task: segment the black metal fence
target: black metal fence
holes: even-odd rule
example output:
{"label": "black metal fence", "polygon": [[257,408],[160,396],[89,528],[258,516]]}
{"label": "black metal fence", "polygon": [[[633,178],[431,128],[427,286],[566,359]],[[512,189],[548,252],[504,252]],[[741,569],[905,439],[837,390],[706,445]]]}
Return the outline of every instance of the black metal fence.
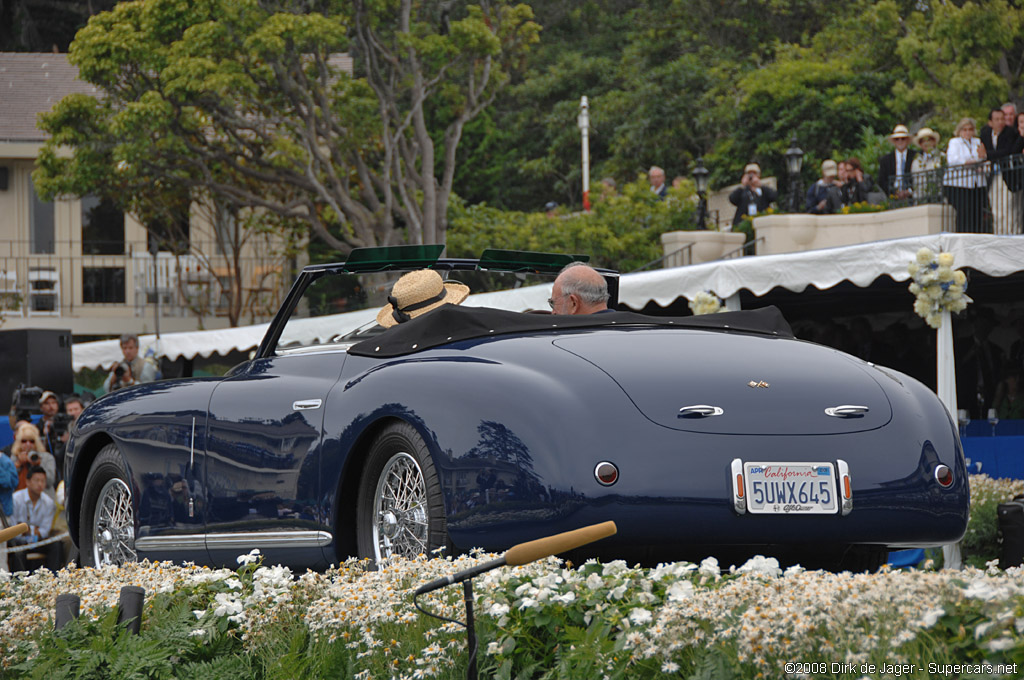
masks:
{"label": "black metal fence", "polygon": [[214,244],[201,244],[185,255],[159,251],[155,257],[148,252],[146,243],[121,242],[118,254],[87,254],[75,255],[54,253],[32,253],[30,244],[23,241],[0,241],[0,314],[6,317],[25,316],[56,316],[84,314],[95,308],[127,308],[129,315],[142,316],[160,299],[162,317],[227,315],[233,294],[240,296],[242,318],[253,322],[268,320],[277,309],[292,279],[289,263],[281,256],[273,255],[241,257],[236,264],[223,256],[203,254],[216,252]]}
{"label": "black metal fence", "polygon": [[944,166],[891,178],[884,190],[887,208],[896,208],[929,204],[947,205],[951,209],[943,216],[949,223],[944,225],[944,230],[962,233],[978,233],[1008,235],[1021,234],[1024,221],[1024,155],[1018,154],[990,162],[968,165]]}

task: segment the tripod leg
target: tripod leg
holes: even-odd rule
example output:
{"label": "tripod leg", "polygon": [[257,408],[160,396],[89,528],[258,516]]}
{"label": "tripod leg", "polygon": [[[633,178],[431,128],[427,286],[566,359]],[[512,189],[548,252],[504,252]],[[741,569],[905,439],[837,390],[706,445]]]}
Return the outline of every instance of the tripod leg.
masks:
{"label": "tripod leg", "polygon": [[468,579],[464,581],[464,595],[466,611],[467,643],[468,643],[469,659],[467,670],[467,680],[477,680],[477,664],[476,660],[477,646],[474,617],[473,606],[474,597],[472,587],[472,579]]}

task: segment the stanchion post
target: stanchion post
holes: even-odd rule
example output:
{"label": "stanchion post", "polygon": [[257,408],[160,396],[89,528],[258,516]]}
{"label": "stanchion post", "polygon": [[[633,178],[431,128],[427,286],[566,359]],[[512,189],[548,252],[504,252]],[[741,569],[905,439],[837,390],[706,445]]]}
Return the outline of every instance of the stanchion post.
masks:
{"label": "stanchion post", "polygon": [[120,592],[119,601],[118,624],[123,624],[133,634],[138,634],[140,630],[145,590],[137,586],[123,586]]}
{"label": "stanchion post", "polygon": [[77,594],[64,593],[58,595],[56,599],[55,614],[55,630],[60,630],[73,620],[78,618],[80,613],[80,598]]}
{"label": "stanchion post", "polygon": [[477,642],[475,631],[474,610],[473,611],[474,597],[472,587],[472,579],[468,579],[464,582],[464,595],[466,612],[467,639],[469,654],[469,661],[467,671],[467,680],[478,680],[476,656]]}

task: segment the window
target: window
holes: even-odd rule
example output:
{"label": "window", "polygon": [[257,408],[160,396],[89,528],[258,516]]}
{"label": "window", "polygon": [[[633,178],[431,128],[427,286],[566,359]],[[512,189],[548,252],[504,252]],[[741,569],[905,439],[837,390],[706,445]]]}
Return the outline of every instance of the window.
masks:
{"label": "window", "polygon": [[30,190],[31,196],[30,207],[30,246],[32,254],[55,254],[55,236],[54,205],[53,201],[43,201],[38,195],[30,180]]}
{"label": "window", "polygon": [[126,301],[125,284],[125,269],[121,267],[83,267],[83,288],[82,292],[83,302],[96,304],[105,303],[115,303],[122,304]]}
{"label": "window", "polygon": [[94,196],[86,196],[81,199],[82,219],[82,253],[88,255],[100,255],[125,254],[125,244],[124,213],[108,200],[101,200]]}

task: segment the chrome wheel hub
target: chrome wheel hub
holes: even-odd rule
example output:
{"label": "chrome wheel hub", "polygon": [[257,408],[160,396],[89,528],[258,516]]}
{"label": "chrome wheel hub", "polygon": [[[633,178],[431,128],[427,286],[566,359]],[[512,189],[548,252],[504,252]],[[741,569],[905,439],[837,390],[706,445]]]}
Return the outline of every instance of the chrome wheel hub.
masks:
{"label": "chrome wheel hub", "polygon": [[122,480],[116,478],[108,481],[102,488],[98,496],[92,520],[93,533],[93,562],[96,566],[107,565],[118,565],[137,560],[134,545],[134,518],[131,499],[131,491]]}
{"label": "chrome wheel hub", "polygon": [[428,543],[428,520],[426,490],[422,471],[414,458],[406,453],[397,453],[389,460],[380,474],[374,498],[373,513],[375,520],[373,528],[373,538],[375,557],[377,562],[395,555],[412,558],[427,551]]}

